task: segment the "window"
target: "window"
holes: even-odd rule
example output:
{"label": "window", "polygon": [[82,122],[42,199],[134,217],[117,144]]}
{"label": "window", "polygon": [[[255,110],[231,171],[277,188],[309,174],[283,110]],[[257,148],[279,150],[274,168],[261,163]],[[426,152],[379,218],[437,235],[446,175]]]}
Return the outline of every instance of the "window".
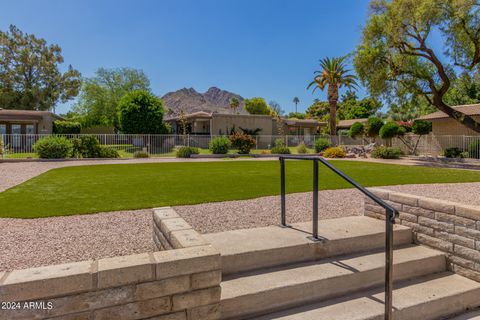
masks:
{"label": "window", "polygon": [[7,134],[6,129],[6,124],[0,124],[0,135],[2,135]]}
{"label": "window", "polygon": [[34,134],[35,132],[35,126],[32,124],[27,124],[26,127],[26,134]]}
{"label": "window", "polygon": [[19,124],[12,124],[11,127],[11,133],[14,134],[21,134],[21,125]]}

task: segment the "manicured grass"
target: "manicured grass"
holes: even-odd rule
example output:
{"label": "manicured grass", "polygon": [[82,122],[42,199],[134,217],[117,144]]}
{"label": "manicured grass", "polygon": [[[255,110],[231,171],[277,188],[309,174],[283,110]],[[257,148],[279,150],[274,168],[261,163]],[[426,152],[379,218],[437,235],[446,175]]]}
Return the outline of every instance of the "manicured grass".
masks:
{"label": "manicured grass", "polygon": [[[279,194],[279,161],[226,161],[224,162],[207,162],[103,165],[71,167],[52,170],[0,194],[0,217],[14,217],[29,218],[68,215],[118,210],[147,208],[171,205],[178,205],[251,198]],[[480,181],[480,172],[458,170],[345,161],[332,161],[332,163],[365,186],[392,185],[398,184],[472,182]],[[312,190],[312,163],[308,161],[287,161],[287,192],[303,192]],[[349,187],[349,185],[322,166],[319,173],[320,189],[336,189]]]}

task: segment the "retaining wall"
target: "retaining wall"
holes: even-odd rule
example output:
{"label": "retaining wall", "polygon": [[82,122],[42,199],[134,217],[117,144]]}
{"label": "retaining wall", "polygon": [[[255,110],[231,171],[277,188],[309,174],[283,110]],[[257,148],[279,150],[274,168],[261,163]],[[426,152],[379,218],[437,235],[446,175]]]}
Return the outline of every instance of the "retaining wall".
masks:
{"label": "retaining wall", "polygon": [[122,319],[179,320],[202,320],[219,319],[220,315],[219,305],[220,297],[221,267],[220,254],[210,245],[170,208],[159,208],[154,211],[155,226],[159,223],[160,227],[154,235],[155,243],[163,249],[172,249],[161,251],[102,259],[94,261],[86,261],[13,271],[0,273],[0,300],[1,305],[0,319],[11,320],[23,319],[90,320]]}
{"label": "retaining wall", "polygon": [[[480,207],[418,196],[382,189],[369,189],[375,194],[394,206],[399,212],[396,222],[409,227],[413,230],[415,242],[437,249],[446,253],[449,270],[476,281],[480,281]],[[368,198],[365,198],[364,215],[380,219],[385,219],[385,210]]]}

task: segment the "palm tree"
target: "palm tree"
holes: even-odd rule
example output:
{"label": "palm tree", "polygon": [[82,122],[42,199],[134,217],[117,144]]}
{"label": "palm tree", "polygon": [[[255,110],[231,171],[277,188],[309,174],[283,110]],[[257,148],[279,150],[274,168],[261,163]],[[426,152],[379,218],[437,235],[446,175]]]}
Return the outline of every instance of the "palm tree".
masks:
{"label": "palm tree", "polygon": [[294,97],[293,100],[294,105],[295,103],[295,113],[297,113],[297,106],[300,101],[298,97]]}
{"label": "palm tree", "polygon": [[313,92],[319,87],[322,91],[328,86],[328,98],[330,118],[329,120],[330,128],[330,133],[332,136],[336,135],[336,118],[337,104],[339,96],[339,88],[344,87],[350,88],[357,86],[356,75],[350,74],[350,70],[346,68],[346,60],[347,56],[341,57],[325,58],[320,61],[320,66],[322,70],[314,72],[315,76],[312,82],[306,87],[309,89],[314,86]]}
{"label": "palm tree", "polygon": [[240,103],[239,99],[235,98],[237,97],[233,97],[229,99],[229,105],[231,109],[232,109],[234,114],[235,114],[238,107],[239,107]]}

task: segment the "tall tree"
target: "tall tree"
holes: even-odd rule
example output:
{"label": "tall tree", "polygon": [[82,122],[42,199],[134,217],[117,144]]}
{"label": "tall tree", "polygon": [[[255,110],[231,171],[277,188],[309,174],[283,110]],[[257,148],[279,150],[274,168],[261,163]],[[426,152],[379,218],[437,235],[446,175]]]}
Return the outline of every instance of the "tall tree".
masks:
{"label": "tall tree", "polygon": [[[480,4],[478,0],[372,0],[371,5],[372,12],[363,31],[363,40],[357,51],[354,63],[358,74],[373,95],[382,95],[387,98],[422,95],[429,103],[472,130],[480,132],[480,124],[471,117],[448,105],[445,98],[457,73],[472,72],[480,65]],[[430,45],[432,33],[444,40],[444,44],[439,51]]]}
{"label": "tall tree", "polygon": [[269,107],[271,110],[273,112],[281,116],[284,114],[284,110],[281,107],[279,103],[273,100],[272,99],[269,103]]}
{"label": "tall tree", "polygon": [[355,92],[351,90],[347,90],[342,96],[339,104],[338,111],[338,118],[342,120],[352,119],[367,118],[376,114],[377,112],[382,106],[381,102],[374,98],[370,97],[366,97],[359,100]]}
{"label": "tall tree", "polygon": [[141,90],[150,92],[150,82],[148,78],[142,70],[127,68],[111,69],[99,68],[96,72],[94,77],[90,78],[84,79],[79,98],[72,111],[78,116],[78,119],[84,127],[88,127],[100,125],[109,126],[113,126],[119,130],[118,113],[117,107],[120,100],[126,93],[136,90]]}
{"label": "tall tree", "polygon": [[293,100],[294,105],[295,103],[295,113],[298,113],[297,106],[300,101],[298,97],[294,97]]}
{"label": "tall tree", "polygon": [[315,72],[316,75],[313,80],[308,86],[307,90],[314,86],[313,92],[319,87],[323,91],[326,87],[328,93],[329,111],[330,115],[329,119],[330,135],[336,135],[336,120],[337,106],[339,95],[339,89],[342,87],[350,88],[357,85],[355,75],[349,73],[351,72],[346,67],[346,56],[343,57],[325,58],[320,61],[321,70]]}
{"label": "tall tree", "polygon": [[234,114],[236,114],[237,109],[239,108],[240,102],[238,98],[234,97],[233,97],[229,99],[229,105],[231,109],[232,109]]}
{"label": "tall tree", "polygon": [[250,99],[246,99],[244,102],[246,111],[251,114],[262,115],[267,115],[271,114],[271,111],[269,107],[263,98],[258,97],[254,97]]}
{"label": "tall tree", "polygon": [[81,84],[79,72],[70,66],[62,73],[58,68],[64,61],[60,48],[57,44],[47,45],[46,41],[33,35],[24,33],[12,24],[7,32],[0,31],[0,107],[7,109],[46,110],[52,110],[58,102],[64,103],[73,98],[77,95]]}

